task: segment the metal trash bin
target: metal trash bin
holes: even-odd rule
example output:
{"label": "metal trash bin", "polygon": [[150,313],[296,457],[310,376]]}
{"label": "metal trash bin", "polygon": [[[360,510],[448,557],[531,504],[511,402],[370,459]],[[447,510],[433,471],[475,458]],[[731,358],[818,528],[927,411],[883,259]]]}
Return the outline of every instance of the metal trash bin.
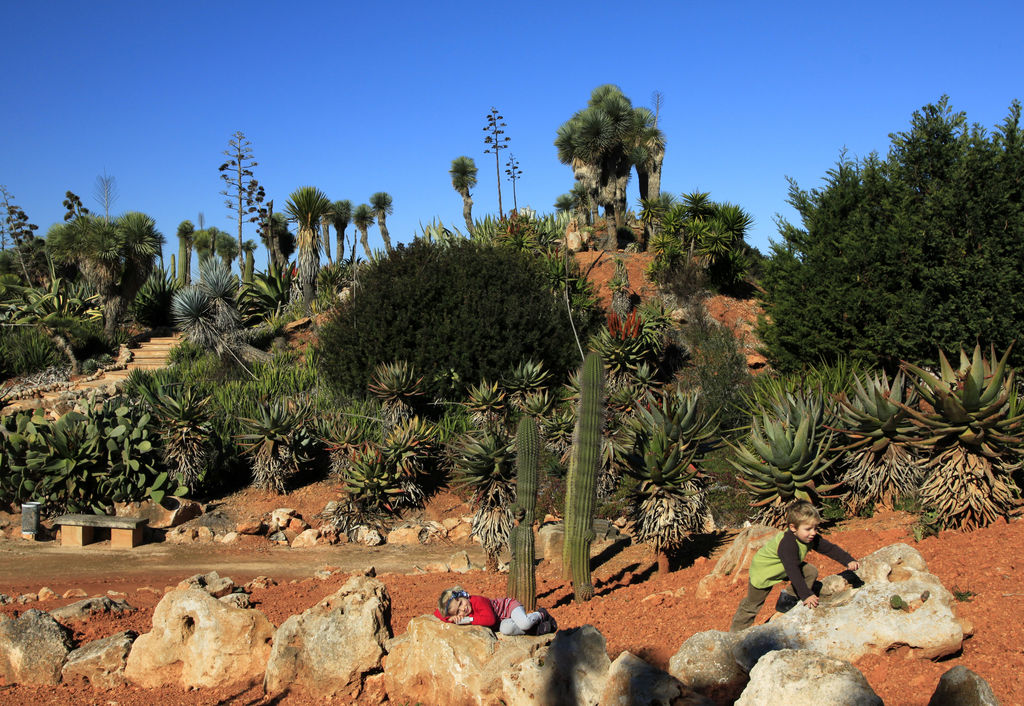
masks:
{"label": "metal trash bin", "polygon": [[39,531],[40,523],[40,502],[27,502],[21,504],[22,530],[22,537],[25,539],[35,540]]}

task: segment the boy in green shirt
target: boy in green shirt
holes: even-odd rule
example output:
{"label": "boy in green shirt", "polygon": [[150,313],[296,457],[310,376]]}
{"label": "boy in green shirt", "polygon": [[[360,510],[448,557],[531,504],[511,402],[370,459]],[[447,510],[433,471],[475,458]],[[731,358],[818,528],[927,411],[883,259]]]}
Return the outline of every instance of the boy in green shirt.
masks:
{"label": "boy in green shirt", "polygon": [[[788,579],[797,598],[810,608],[818,606],[818,598],[812,589],[818,573],[817,568],[803,561],[810,549],[823,554],[852,570],[859,570],[859,563],[845,551],[818,535],[818,526],[821,520],[817,510],[810,502],[798,501],[790,505],[787,511],[788,530],[780,532],[767,542],[752,558],[749,573],[748,594],[738,607],[730,628],[733,632],[745,629],[753,625],[757,614],[774,585]],[[783,591],[782,601],[787,592]]]}

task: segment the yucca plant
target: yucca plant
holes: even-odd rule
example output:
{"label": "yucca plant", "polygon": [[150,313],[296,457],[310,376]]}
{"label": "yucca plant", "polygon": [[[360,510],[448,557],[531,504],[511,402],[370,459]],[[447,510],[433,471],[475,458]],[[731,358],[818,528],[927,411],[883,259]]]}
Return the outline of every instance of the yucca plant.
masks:
{"label": "yucca plant", "polygon": [[514,523],[511,506],[514,496],[514,484],[515,470],[513,462],[512,441],[503,431],[485,432],[467,436],[459,447],[455,460],[457,485],[472,491],[472,503],[476,508],[472,523],[472,534],[479,539],[486,554],[486,568],[490,571],[497,571],[499,553],[508,541],[509,533]]}
{"label": "yucca plant", "polygon": [[855,376],[850,396],[842,392],[837,398],[840,405],[838,427],[849,443],[842,449],[851,455],[842,477],[845,502],[851,512],[856,513],[865,507],[892,508],[899,499],[914,494],[923,479],[924,471],[912,444],[916,430],[908,411],[901,406],[916,407],[918,399],[915,389],[909,387],[901,370],[890,382],[886,374]]}
{"label": "yucca plant", "polygon": [[702,461],[708,440],[715,432],[714,414],[705,416],[699,401],[699,393],[683,394],[677,391],[653,397],[649,408],[640,408],[634,423],[634,446],[627,458],[629,473],[640,482],[631,495],[631,512],[638,540],[651,543],[658,558],[659,573],[669,571],[669,552],[680,545],[691,533],[706,531],[713,525],[706,494],[697,466]]}
{"label": "yucca plant", "polygon": [[998,361],[993,345],[989,360],[984,359],[979,343],[970,357],[961,348],[959,368],[953,369],[943,352],[939,351],[940,373],[935,375],[918,366],[903,362],[901,368],[914,376],[913,382],[923,401],[917,409],[900,403],[920,431],[915,445],[926,452],[928,474],[918,494],[923,505],[935,510],[937,525],[946,528],[968,530],[988,525],[1019,510],[1021,503],[1019,490],[1011,475],[1019,467],[1024,438],[1021,432],[1024,407],[1015,390],[1015,371],[1007,365],[1010,347]]}
{"label": "yucca plant", "polygon": [[503,425],[506,419],[507,411],[506,399],[507,395],[497,382],[492,383],[485,380],[477,385],[469,386],[467,400],[463,404],[470,414],[474,424],[483,428],[492,429]]}
{"label": "yucca plant", "polygon": [[369,386],[370,392],[380,400],[388,423],[393,425],[404,419],[411,417],[422,398],[421,386],[422,378],[417,376],[411,365],[404,361],[397,361],[390,363],[381,363],[376,366]]}
{"label": "yucca plant", "polygon": [[786,505],[797,499],[816,503],[838,486],[823,482],[823,473],[841,457],[831,454],[835,433],[825,427],[825,409],[821,396],[812,393],[800,394],[786,393],[773,401],[768,410],[762,409],[753,415],[747,440],[737,445],[729,443],[736,456],[728,462],[743,474],[740,480],[752,494],[751,506],[758,509],[756,521],[778,526],[783,523]]}
{"label": "yucca plant", "polygon": [[240,419],[242,426],[247,432],[238,437],[243,446],[244,453],[252,458],[253,485],[257,488],[283,493],[288,479],[300,471],[301,467],[309,460],[312,449],[312,440],[305,430],[305,425],[310,413],[302,406],[291,407],[285,402],[260,403],[257,417]]}
{"label": "yucca plant", "polygon": [[158,267],[151,274],[136,295],[134,303],[134,317],[138,322],[150,327],[170,327],[173,322],[171,307],[175,293],[181,289],[181,283],[167,271]]}
{"label": "yucca plant", "polygon": [[269,267],[267,272],[256,272],[251,281],[243,283],[238,296],[238,306],[245,324],[252,327],[265,319],[281,314],[288,307],[292,285],[292,268],[285,265],[281,267]]}

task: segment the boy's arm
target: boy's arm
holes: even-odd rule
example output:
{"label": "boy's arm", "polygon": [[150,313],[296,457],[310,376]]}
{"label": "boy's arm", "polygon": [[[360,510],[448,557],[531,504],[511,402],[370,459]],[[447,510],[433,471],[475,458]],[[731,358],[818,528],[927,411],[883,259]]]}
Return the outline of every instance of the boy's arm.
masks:
{"label": "boy's arm", "polygon": [[778,556],[795,591],[799,600],[803,601],[812,595],[812,591],[806,584],[800,566],[801,561],[795,537],[791,532],[786,532],[778,544]]}
{"label": "boy's arm", "polygon": [[837,545],[832,543],[818,535],[812,548],[816,551],[847,567],[852,563],[857,563],[855,559],[847,552]]}

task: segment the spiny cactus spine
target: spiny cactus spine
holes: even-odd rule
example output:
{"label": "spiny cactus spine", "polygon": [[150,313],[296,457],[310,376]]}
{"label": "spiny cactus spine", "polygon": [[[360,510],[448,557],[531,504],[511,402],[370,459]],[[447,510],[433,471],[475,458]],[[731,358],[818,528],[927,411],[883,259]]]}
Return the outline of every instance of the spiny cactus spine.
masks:
{"label": "spiny cactus spine", "polygon": [[528,613],[534,611],[536,606],[536,587],[533,525],[535,517],[540,440],[535,420],[525,415],[519,422],[516,439],[517,459],[516,501],[512,511],[518,522],[510,534],[511,562],[508,583],[508,594],[521,602]]}
{"label": "spiny cactus spine", "polygon": [[570,575],[576,601],[588,601],[594,596],[590,568],[590,546],[594,538],[593,517],[596,495],[595,482],[600,460],[602,413],[603,371],[601,357],[595,352],[589,352],[585,358],[580,378],[580,397],[578,417],[567,481],[563,562],[563,567]]}

